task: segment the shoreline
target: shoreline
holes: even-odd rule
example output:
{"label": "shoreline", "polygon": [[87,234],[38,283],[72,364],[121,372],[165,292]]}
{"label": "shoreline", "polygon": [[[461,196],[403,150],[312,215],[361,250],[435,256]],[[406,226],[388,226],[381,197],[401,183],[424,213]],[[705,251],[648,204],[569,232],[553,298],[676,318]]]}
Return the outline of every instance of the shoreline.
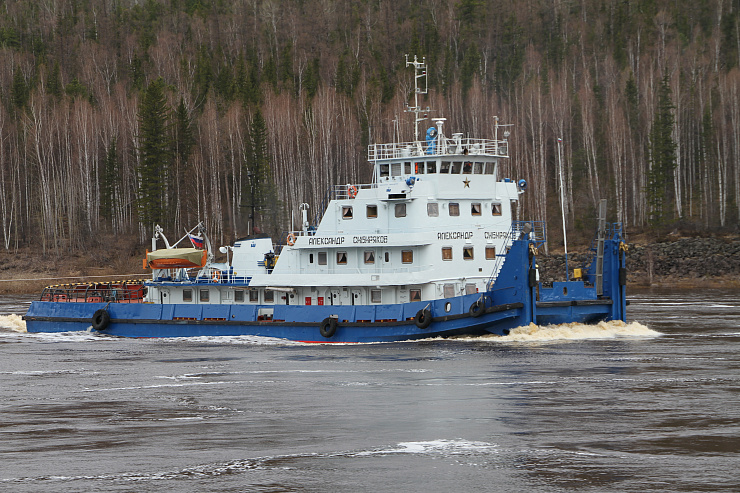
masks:
{"label": "shoreline", "polygon": [[[689,289],[731,289],[740,288],[740,236],[700,238],[677,238],[656,242],[629,242],[627,251],[628,291],[656,288]],[[0,251],[0,295],[25,295],[40,294],[44,287],[63,284],[144,279],[150,277],[150,271],[142,269],[140,246],[129,244],[117,251],[101,248],[87,250],[85,257],[79,253],[60,256],[36,254],[25,248],[14,252]],[[562,254],[551,251],[549,255],[541,254],[538,258],[541,281],[546,282],[563,279],[565,275],[565,259]],[[574,267],[579,267],[589,260],[590,256],[579,252],[587,251],[587,247],[579,247],[577,253],[569,253],[568,258],[571,276]]]}

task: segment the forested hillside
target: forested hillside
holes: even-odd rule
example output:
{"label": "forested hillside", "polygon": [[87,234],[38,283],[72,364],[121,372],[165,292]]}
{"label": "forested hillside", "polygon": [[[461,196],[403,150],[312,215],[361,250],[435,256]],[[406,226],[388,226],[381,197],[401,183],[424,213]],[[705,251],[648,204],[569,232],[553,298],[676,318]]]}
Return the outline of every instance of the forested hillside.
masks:
{"label": "forested hillside", "polygon": [[405,67],[404,54],[427,56],[430,91],[423,104],[448,120],[444,129],[492,139],[495,115],[511,126],[511,160],[503,174],[529,181],[521,218],[549,218],[551,236],[559,235],[558,137],[562,138],[568,225],[575,234],[589,235],[598,199],[609,198],[610,219],[625,221],[628,232],[681,228],[701,232],[736,230],[740,213],[740,0],[141,0],[0,0],[0,214],[4,249],[36,245],[45,252],[60,252],[89,243],[102,234],[123,234],[146,238],[158,222],[174,236],[203,219],[220,243],[248,233],[253,209],[257,226],[276,236],[289,228],[300,203],[309,202],[311,216],[319,211],[328,186],[338,183],[367,183],[371,177],[366,155],[367,143],[391,140],[397,118],[402,140],[413,139],[413,122],[403,110],[412,97],[413,71]]}

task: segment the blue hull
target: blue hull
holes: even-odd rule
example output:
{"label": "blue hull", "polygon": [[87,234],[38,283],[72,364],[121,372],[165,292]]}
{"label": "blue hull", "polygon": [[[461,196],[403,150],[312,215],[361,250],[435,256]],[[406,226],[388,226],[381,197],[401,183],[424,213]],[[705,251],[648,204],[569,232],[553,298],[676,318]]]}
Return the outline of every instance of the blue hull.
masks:
{"label": "blue hull", "polygon": [[[25,317],[28,332],[59,332],[88,330],[92,325],[93,314],[100,309],[107,311],[110,321],[101,332],[111,335],[129,337],[148,337],[237,336],[246,335],[272,337],[307,342],[386,342],[459,335],[506,334],[513,328],[534,323],[541,325],[573,322],[592,323],[602,320],[625,320],[625,292],[620,271],[625,266],[616,241],[607,241],[604,274],[604,295],[598,298],[593,287],[581,281],[557,283],[551,288],[545,288],[534,282],[535,261],[527,241],[516,240],[508,253],[497,280],[490,291],[438,300],[384,305],[331,306],[215,304],[105,303],[38,301],[32,303]],[[330,317],[337,320],[335,332],[328,338],[321,334],[320,327]],[[417,323],[416,314],[425,308],[431,312],[431,323],[427,326]],[[259,308],[271,308],[273,312],[272,320],[259,320]],[[472,309],[476,302],[484,304],[481,310]]]}

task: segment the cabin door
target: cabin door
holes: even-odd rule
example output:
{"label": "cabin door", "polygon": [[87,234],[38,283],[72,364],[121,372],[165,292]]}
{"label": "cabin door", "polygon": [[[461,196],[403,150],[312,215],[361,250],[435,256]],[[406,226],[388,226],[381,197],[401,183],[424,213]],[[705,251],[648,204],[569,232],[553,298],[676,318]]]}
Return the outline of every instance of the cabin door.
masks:
{"label": "cabin door", "polygon": [[171,302],[170,297],[170,293],[169,289],[160,289],[159,291],[160,299],[160,303],[163,304],[170,304]]}
{"label": "cabin door", "polygon": [[354,305],[363,305],[364,303],[363,296],[363,292],[360,290],[351,290],[351,304]]}
{"label": "cabin door", "polygon": [[334,305],[341,305],[340,294],[339,290],[337,289],[327,290],[327,296],[329,299],[329,303],[327,304]]}

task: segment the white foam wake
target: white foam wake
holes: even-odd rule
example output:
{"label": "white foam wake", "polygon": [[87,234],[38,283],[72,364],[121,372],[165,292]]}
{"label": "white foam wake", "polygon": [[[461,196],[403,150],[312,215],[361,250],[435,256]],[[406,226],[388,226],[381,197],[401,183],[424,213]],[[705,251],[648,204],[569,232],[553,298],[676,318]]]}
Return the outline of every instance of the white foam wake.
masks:
{"label": "white foam wake", "polygon": [[402,442],[397,444],[395,448],[365,451],[354,454],[356,456],[384,455],[393,454],[432,454],[455,455],[466,455],[472,453],[480,453],[493,452],[497,445],[485,442],[475,441],[471,441],[460,439],[438,439],[438,440],[415,442]]}
{"label": "white foam wake", "polygon": [[27,332],[26,328],[26,324],[24,320],[22,320],[21,316],[14,314],[4,315],[0,316],[0,329],[7,329],[16,332],[23,333]]}
{"label": "white foam wake", "polygon": [[609,321],[590,325],[578,323],[572,323],[548,326],[538,326],[534,324],[513,329],[509,335],[499,338],[500,341],[523,342],[536,342],[603,339],[608,339],[638,337],[656,337],[662,335],[638,322],[626,323],[622,321]]}

